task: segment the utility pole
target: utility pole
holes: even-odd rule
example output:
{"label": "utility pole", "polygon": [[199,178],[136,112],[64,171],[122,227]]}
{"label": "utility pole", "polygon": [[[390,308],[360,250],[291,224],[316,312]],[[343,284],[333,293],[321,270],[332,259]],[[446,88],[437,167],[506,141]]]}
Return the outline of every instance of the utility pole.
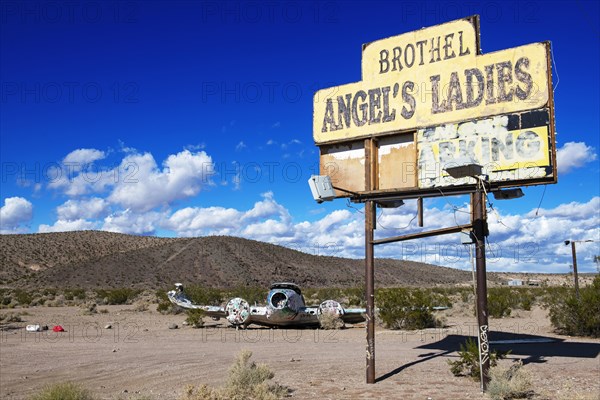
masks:
{"label": "utility pole", "polygon": [[577,299],[580,299],[579,285],[578,280],[577,262],[576,251],[576,246],[575,241],[571,241],[571,246],[573,265],[574,283],[575,291]]}
{"label": "utility pole", "polygon": [[489,355],[489,341],[488,334],[489,330],[488,321],[487,289],[486,272],[485,237],[488,231],[485,209],[485,197],[481,187],[486,183],[478,179],[476,192],[471,195],[472,218],[473,232],[475,237],[476,257],[477,302],[478,337],[480,366],[480,374],[481,390],[486,392],[489,381],[490,358]]}
{"label": "utility pole", "polygon": [[[375,384],[375,310],[374,287],[374,238],[376,202],[368,199],[365,203],[365,279],[366,301],[366,328],[367,332],[366,367],[366,380],[367,384]],[[373,139],[365,139],[364,143],[365,149],[365,188],[370,191],[376,189],[377,185],[376,167],[377,161],[377,148]]]}
{"label": "utility pole", "polygon": [[[572,240],[567,240],[564,242],[566,246],[567,245],[571,244],[571,247],[573,264],[574,286],[577,299],[580,299],[579,285],[578,280],[577,259],[576,254],[576,242],[584,243],[585,242],[594,242],[594,240],[582,240],[578,241]],[[594,259],[594,262],[598,262],[595,260],[599,257],[597,255]]]}

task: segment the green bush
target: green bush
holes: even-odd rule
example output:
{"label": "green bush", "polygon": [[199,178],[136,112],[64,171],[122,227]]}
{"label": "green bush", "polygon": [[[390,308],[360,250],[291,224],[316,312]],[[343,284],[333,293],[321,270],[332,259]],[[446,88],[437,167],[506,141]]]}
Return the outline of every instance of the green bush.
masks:
{"label": "green bush", "polygon": [[[266,290],[264,288],[256,287],[242,286],[238,286],[232,290],[227,293],[227,298],[232,298],[239,297],[244,299],[250,304],[259,304],[264,303],[267,296]],[[221,294],[221,298],[223,297]],[[214,294],[211,295],[214,296]]]}
{"label": "green bush", "polygon": [[223,294],[220,290],[212,288],[204,288],[200,286],[190,286],[185,288],[185,292],[187,296],[193,303],[203,305],[220,305],[223,300]]}
{"label": "green bush", "polygon": [[159,312],[162,314],[178,314],[182,312],[182,308],[174,305],[168,298],[166,290],[157,290],[156,295],[158,303],[157,310]]}
{"label": "green bush", "polygon": [[496,318],[500,318],[510,316],[512,309],[515,305],[515,297],[512,290],[507,287],[496,287],[488,289],[488,311],[489,315]]}
{"label": "green bush", "polygon": [[31,400],[92,400],[93,398],[91,394],[87,390],[76,384],[68,382],[66,383],[60,383],[47,386],[40,392],[29,399]]}
{"label": "green bush", "polygon": [[591,286],[580,288],[580,298],[578,298],[573,290],[563,291],[562,296],[552,296],[547,298],[550,318],[552,324],[559,333],[576,336],[583,336],[600,337],[600,275],[595,277]]}
{"label": "green bush", "polygon": [[111,289],[107,290],[101,289],[96,290],[96,294],[98,299],[105,299],[107,304],[114,305],[118,305],[131,303],[136,297],[142,291],[138,289],[124,288],[119,289]]}
{"label": "green bush", "polygon": [[376,296],[379,309],[379,316],[385,326],[391,329],[422,329],[436,326],[436,321],[431,311],[432,301],[430,294],[419,289],[410,290],[403,288],[395,288],[391,289],[380,289]]}
{"label": "green bush", "polygon": [[[451,368],[451,372],[456,376],[469,376],[478,381],[480,377],[479,352],[477,340],[472,338],[468,338],[465,343],[460,345],[460,350],[458,351],[459,359],[455,361],[447,361]],[[490,367],[496,366],[499,359],[505,358],[508,353],[493,351],[489,351],[490,363]]]}
{"label": "green bush", "polygon": [[76,289],[65,289],[64,292],[64,296],[65,300],[71,301],[75,299],[80,300],[85,300],[86,298],[86,294],[84,289],[78,288],[74,288]]}
{"label": "green bush", "polygon": [[20,305],[29,305],[33,300],[33,296],[29,293],[21,289],[15,289],[13,293],[14,298],[15,298]]}
{"label": "green bush", "polygon": [[366,307],[366,299],[365,294],[366,292],[364,287],[360,288],[350,288],[346,289],[344,293],[348,306],[362,307]]}
{"label": "green bush", "polygon": [[188,324],[194,328],[200,328],[204,326],[204,323],[203,318],[205,314],[204,310],[198,309],[190,309],[186,310],[186,312],[187,316],[186,321]]}

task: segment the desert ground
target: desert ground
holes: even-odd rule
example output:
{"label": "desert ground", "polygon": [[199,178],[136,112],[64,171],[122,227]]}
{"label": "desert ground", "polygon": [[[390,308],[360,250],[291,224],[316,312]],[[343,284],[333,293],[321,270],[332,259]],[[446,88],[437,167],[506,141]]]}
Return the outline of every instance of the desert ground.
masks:
{"label": "desert ground", "polygon": [[[445,327],[420,331],[395,331],[378,328],[376,332],[376,385],[365,384],[365,330],[363,324],[332,331],[253,328],[238,330],[206,318],[205,328],[195,329],[182,325],[186,315],[161,315],[151,306],[147,311],[136,311],[135,306],[98,306],[106,312],[84,316],[80,307],[36,307],[0,311],[4,313],[26,312],[22,322],[12,323],[0,332],[0,399],[26,399],[47,384],[68,381],[81,383],[100,399],[178,399],[187,385],[204,383],[215,386],[224,384],[229,368],[240,349],[253,351],[252,361],[268,364],[275,373],[274,381],[289,387],[291,399],[488,399],[489,395],[481,393],[478,382],[451,374],[447,361],[456,359],[458,345],[475,332],[475,319],[468,312],[452,309],[444,311]],[[491,340],[540,337],[556,339],[554,343],[514,344],[491,347],[513,351],[502,363],[511,363],[520,358],[532,376],[537,399],[600,399],[600,339],[564,337],[553,333],[545,309],[535,308],[530,311],[517,311],[511,318],[490,319]],[[48,324],[50,331],[26,333],[25,324]],[[51,328],[59,323],[66,332],[52,332]],[[178,324],[180,329],[169,329],[169,324]],[[109,323],[113,329],[104,329]]]}

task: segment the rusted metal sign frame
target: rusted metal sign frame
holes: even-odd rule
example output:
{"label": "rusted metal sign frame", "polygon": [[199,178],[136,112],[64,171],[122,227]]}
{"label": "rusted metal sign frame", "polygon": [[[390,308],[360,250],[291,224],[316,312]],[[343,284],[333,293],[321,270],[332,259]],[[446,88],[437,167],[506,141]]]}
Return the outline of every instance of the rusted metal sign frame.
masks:
{"label": "rusted metal sign frame", "polygon": [[[364,137],[364,192],[348,195],[352,191],[346,191],[342,197],[351,197],[353,202],[365,202],[365,273],[367,312],[367,321],[366,328],[367,334],[366,379],[369,384],[375,383],[375,352],[374,249],[374,245],[458,232],[466,228],[471,228],[475,237],[477,265],[477,303],[478,337],[481,371],[481,388],[485,391],[488,381],[489,359],[487,292],[485,248],[485,237],[488,233],[485,203],[485,194],[482,190],[483,182],[479,180],[475,184],[428,188],[415,188],[411,190],[378,190],[379,184],[377,145],[377,139],[386,137],[386,134]],[[422,226],[422,197],[438,197],[442,195],[459,195],[462,194],[471,194],[471,224],[408,235],[374,240],[375,217],[375,207],[378,201],[391,198],[398,199],[406,199],[417,198],[419,206],[419,226]],[[550,163],[552,168],[552,175],[538,180],[515,180],[507,182],[495,182],[487,183],[487,190],[493,190],[505,187],[524,186],[553,183],[557,182],[556,148],[555,141],[555,118],[552,79],[550,44],[546,42],[547,83],[548,99],[545,107],[548,111],[548,147]],[[480,46],[479,17],[475,16],[471,19],[476,29],[476,39],[477,55],[481,54]],[[319,144],[320,151],[325,146],[335,142]],[[361,138],[352,138],[354,143]],[[340,140],[339,143],[345,143],[349,140]],[[405,132],[393,132],[396,134]]]}

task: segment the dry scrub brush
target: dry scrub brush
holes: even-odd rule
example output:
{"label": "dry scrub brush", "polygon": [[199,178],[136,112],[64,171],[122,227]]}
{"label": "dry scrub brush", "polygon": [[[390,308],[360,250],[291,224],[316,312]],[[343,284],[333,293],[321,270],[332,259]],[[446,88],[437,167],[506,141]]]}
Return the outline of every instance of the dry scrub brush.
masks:
{"label": "dry scrub brush", "polygon": [[510,366],[496,366],[491,368],[489,374],[491,380],[488,387],[488,393],[493,400],[523,399],[532,397],[535,393],[532,389],[532,383],[530,374],[524,369],[521,360]]}
{"label": "dry scrub brush", "polygon": [[242,350],[238,355],[236,360],[230,369],[228,378],[225,387],[213,388],[205,384],[202,385],[197,388],[191,385],[186,387],[184,395],[181,400],[277,400],[286,396],[289,392],[289,389],[276,383],[268,383],[275,375],[265,364],[257,364],[249,361],[253,353],[248,350]]}
{"label": "dry scrub brush", "polygon": [[66,382],[64,383],[60,383],[49,385],[47,386],[38,393],[30,398],[30,400],[93,400],[94,398],[87,389],[84,388],[77,384],[70,382]]}
{"label": "dry scrub brush", "polygon": [[340,329],[344,327],[344,322],[340,316],[336,312],[332,312],[324,311],[319,317],[319,323],[321,328],[327,330],[331,330]]}

